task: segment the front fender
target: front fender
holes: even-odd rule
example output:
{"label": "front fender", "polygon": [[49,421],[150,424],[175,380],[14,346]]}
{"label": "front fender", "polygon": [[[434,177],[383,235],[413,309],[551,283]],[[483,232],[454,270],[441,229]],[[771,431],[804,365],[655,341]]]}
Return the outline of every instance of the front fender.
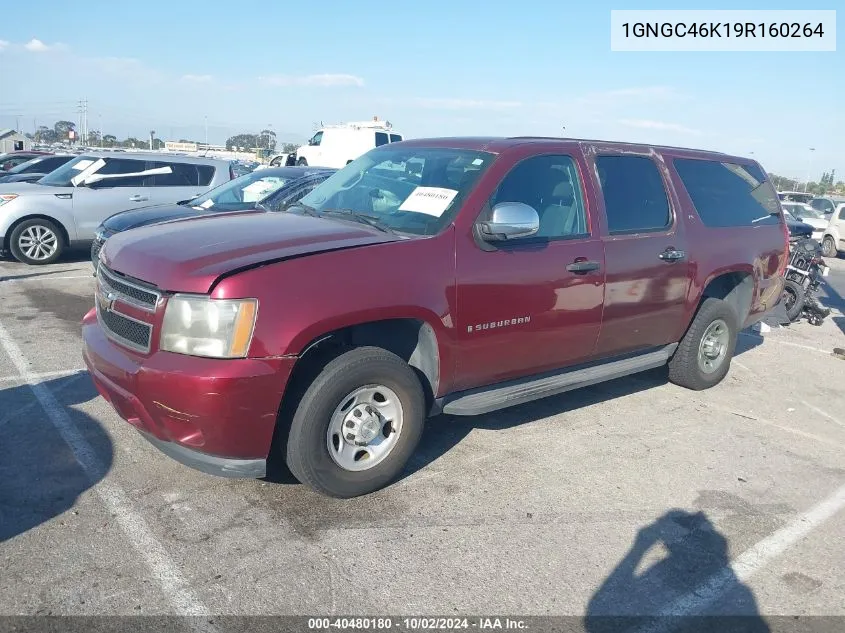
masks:
{"label": "front fender", "polygon": [[[77,240],[77,232],[72,210],[72,199],[64,200],[45,195],[43,196],[22,196],[0,207],[0,236],[8,236],[13,226],[25,219],[31,217],[44,217],[60,224],[64,229],[70,241]],[[67,208],[55,202],[67,202]]]}

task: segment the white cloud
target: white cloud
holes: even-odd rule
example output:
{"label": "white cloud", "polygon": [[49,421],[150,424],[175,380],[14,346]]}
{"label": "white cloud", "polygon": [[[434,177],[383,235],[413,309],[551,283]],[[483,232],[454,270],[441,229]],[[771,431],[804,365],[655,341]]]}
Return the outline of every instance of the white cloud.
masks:
{"label": "white cloud", "polygon": [[28,43],[24,44],[24,48],[29,51],[38,53],[62,50],[66,48],[62,43],[56,43],[51,46],[36,38],[33,38]]}
{"label": "white cloud", "polygon": [[675,123],[644,119],[619,119],[618,123],[626,126],[638,128],[673,132],[692,135],[702,135],[701,131]]}
{"label": "white cloud", "polygon": [[193,83],[211,83],[214,79],[212,75],[204,74],[206,75],[186,74],[181,77],[182,81]]}
{"label": "white cloud", "polygon": [[643,86],[641,87],[632,87],[587,93],[577,100],[581,102],[595,104],[618,105],[633,101],[646,102],[684,100],[685,96],[672,87],[666,86]]}
{"label": "white cloud", "polygon": [[1,51],[8,47],[10,44],[9,42],[4,40],[0,40],[0,51]]}
{"label": "white cloud", "polygon": [[522,107],[522,103],[518,101],[507,101],[483,100],[456,98],[419,98],[411,100],[413,104],[424,108],[432,109],[455,110],[482,110],[495,111],[510,110]]}
{"label": "white cloud", "polygon": [[356,75],[346,74],[314,74],[304,76],[274,75],[259,77],[259,81],[268,86],[309,86],[326,87],[355,86],[360,87],[364,85],[364,80]]}

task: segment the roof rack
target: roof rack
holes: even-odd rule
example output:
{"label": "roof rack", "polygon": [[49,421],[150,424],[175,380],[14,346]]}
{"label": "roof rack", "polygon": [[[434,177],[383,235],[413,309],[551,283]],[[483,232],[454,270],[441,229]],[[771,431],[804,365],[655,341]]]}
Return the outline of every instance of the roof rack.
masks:
{"label": "roof rack", "polygon": [[725,156],[729,155],[724,152],[679,146],[675,146],[647,143],[643,143],[623,141],[616,141],[597,139],[587,139],[568,137],[540,136],[515,136],[508,139],[511,140],[544,140],[567,141],[586,143],[605,143],[617,145],[639,146],[643,146],[674,150],[686,150],[700,152],[704,152],[712,154]]}

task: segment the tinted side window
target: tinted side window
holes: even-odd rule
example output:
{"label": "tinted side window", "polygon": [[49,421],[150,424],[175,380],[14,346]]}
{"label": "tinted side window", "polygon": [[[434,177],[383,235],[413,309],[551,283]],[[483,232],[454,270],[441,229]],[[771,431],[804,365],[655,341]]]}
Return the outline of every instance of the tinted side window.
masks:
{"label": "tinted side window", "polygon": [[779,204],[776,192],[764,175],[756,166],[748,166],[710,160],[686,159],[674,159],[673,163],[704,225],[714,227],[746,226],[778,223]]}
{"label": "tinted side window", "polygon": [[534,237],[552,239],[587,235],[588,231],[584,204],[576,164],[570,156],[554,155],[545,155],[528,158],[517,164],[504,178],[494,193],[490,203],[491,208],[497,204],[505,202],[518,202],[529,205],[537,211],[540,219],[540,229]]}
{"label": "tinted side window", "polygon": [[829,213],[834,210],[834,206],[831,201],[824,199],[815,199],[810,202],[811,206],[816,209],[824,213]]}
{"label": "tinted side window", "polygon": [[390,134],[389,136],[391,144],[393,142],[399,142],[403,140],[402,136],[397,134]]}
{"label": "tinted side window", "polygon": [[155,162],[154,168],[167,167],[171,167],[171,173],[167,174],[157,174],[153,176],[153,186],[159,187],[176,186],[205,186],[211,183],[214,174],[215,168],[211,166],[183,163]]}
{"label": "tinted side window", "polygon": [[53,157],[51,158],[47,158],[37,163],[27,170],[32,173],[48,173],[59,167],[68,161],[69,157]]}
{"label": "tinted side window", "polygon": [[383,132],[375,132],[375,145],[380,146],[388,143],[389,141],[388,134]]}
{"label": "tinted side window", "polygon": [[596,166],[599,177],[606,210],[609,233],[630,233],[655,231],[667,228],[671,223],[671,215],[668,200],[662,179],[655,162],[650,158],[639,156],[598,156],[596,160]]}
{"label": "tinted side window", "polygon": [[[100,175],[135,174],[145,171],[147,163],[143,160],[121,159],[107,158],[105,164],[95,174]],[[91,188],[100,189],[118,187],[140,187],[149,185],[149,177],[139,176],[129,176],[122,178],[109,178],[91,184]]]}

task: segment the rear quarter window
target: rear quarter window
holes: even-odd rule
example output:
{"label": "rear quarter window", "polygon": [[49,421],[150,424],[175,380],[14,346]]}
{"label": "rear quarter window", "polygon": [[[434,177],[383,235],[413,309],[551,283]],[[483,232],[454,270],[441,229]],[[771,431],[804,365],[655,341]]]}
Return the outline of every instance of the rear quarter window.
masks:
{"label": "rear quarter window", "polygon": [[153,186],[159,187],[178,186],[207,186],[212,182],[215,172],[214,166],[183,163],[157,162],[153,167],[171,167],[171,174],[157,174],[153,176]]}
{"label": "rear quarter window", "polygon": [[375,132],[375,144],[377,147],[383,145],[388,144],[389,140],[388,134],[383,132]]}
{"label": "rear quarter window", "polygon": [[703,224],[710,227],[752,226],[779,223],[779,204],[776,192],[759,167],[753,164],[746,165],[710,160],[675,158],[673,164]]}

